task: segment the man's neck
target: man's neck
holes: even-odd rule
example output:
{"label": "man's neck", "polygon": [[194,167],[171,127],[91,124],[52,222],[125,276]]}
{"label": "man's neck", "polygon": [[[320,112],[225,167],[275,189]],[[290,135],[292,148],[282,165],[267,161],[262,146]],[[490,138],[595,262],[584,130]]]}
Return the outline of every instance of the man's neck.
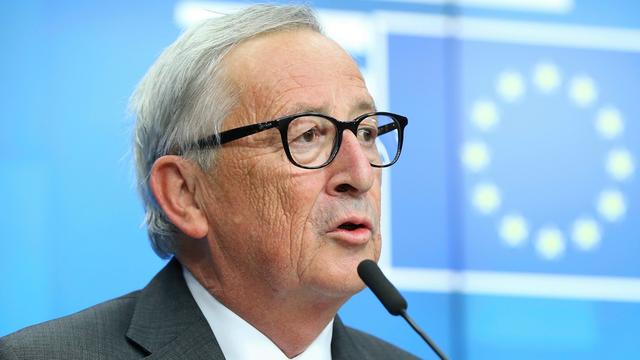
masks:
{"label": "man's neck", "polygon": [[348,299],[332,298],[324,298],[315,294],[299,292],[281,293],[276,292],[265,283],[257,283],[252,279],[240,278],[231,274],[221,274],[212,270],[213,266],[189,262],[183,263],[203,287],[222,304],[242,318],[270,339],[287,357],[292,358],[303,352],[312,343],[335,316],[339,308]]}

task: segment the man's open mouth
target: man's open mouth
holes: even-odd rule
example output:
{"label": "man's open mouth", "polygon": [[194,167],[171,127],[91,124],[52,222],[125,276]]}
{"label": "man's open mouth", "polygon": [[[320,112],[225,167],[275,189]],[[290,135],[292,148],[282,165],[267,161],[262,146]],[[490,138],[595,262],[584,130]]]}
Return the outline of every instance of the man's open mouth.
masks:
{"label": "man's open mouth", "polygon": [[349,222],[346,222],[337,227],[340,229],[351,231],[356,230],[362,228],[366,228],[366,226],[362,224],[358,224]]}

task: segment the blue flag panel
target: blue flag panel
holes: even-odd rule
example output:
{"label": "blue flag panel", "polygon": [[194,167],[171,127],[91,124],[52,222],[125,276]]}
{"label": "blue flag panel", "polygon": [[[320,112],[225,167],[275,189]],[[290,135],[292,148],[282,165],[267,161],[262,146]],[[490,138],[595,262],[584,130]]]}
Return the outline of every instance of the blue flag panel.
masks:
{"label": "blue flag panel", "polygon": [[393,34],[388,37],[390,107],[409,116],[410,124],[402,160],[393,171],[393,261],[396,266],[569,274],[578,275],[639,276],[640,232],[640,185],[637,168],[640,157],[640,105],[632,95],[640,82],[640,54],[636,52],[552,47],[465,40],[437,37]]}

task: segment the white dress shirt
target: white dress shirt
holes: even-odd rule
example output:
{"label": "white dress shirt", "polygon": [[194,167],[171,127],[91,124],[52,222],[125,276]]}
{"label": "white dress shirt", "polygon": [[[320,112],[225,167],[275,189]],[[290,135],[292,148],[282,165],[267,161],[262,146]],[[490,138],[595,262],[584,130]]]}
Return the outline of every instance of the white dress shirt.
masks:
{"label": "white dress shirt", "polygon": [[[233,360],[252,360],[256,359],[277,360],[285,360],[289,359],[269,338],[222,304],[203,287],[183,265],[183,276],[192,295],[211,328],[220,347],[226,359]],[[292,359],[298,360],[331,360],[331,347],[333,324],[333,319],[304,352]]]}

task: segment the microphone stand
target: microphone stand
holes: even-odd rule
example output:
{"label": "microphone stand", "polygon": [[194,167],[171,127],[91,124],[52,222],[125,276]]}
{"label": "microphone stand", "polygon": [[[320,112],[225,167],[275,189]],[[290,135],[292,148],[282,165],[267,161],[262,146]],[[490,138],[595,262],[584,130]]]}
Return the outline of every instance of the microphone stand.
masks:
{"label": "microphone stand", "polygon": [[428,345],[436,354],[441,360],[448,360],[446,356],[435,343],[428,336],[413,320],[408,314],[404,308],[400,312],[400,316],[402,316],[413,329]]}
{"label": "microphone stand", "polygon": [[357,270],[358,274],[363,281],[370,289],[391,315],[397,316],[398,315],[402,316],[417,334],[422,338],[441,360],[448,360],[444,353],[440,349],[414,321],[408,314],[406,310],[408,305],[404,298],[386,277],[375,262],[365,258],[358,266]]}

